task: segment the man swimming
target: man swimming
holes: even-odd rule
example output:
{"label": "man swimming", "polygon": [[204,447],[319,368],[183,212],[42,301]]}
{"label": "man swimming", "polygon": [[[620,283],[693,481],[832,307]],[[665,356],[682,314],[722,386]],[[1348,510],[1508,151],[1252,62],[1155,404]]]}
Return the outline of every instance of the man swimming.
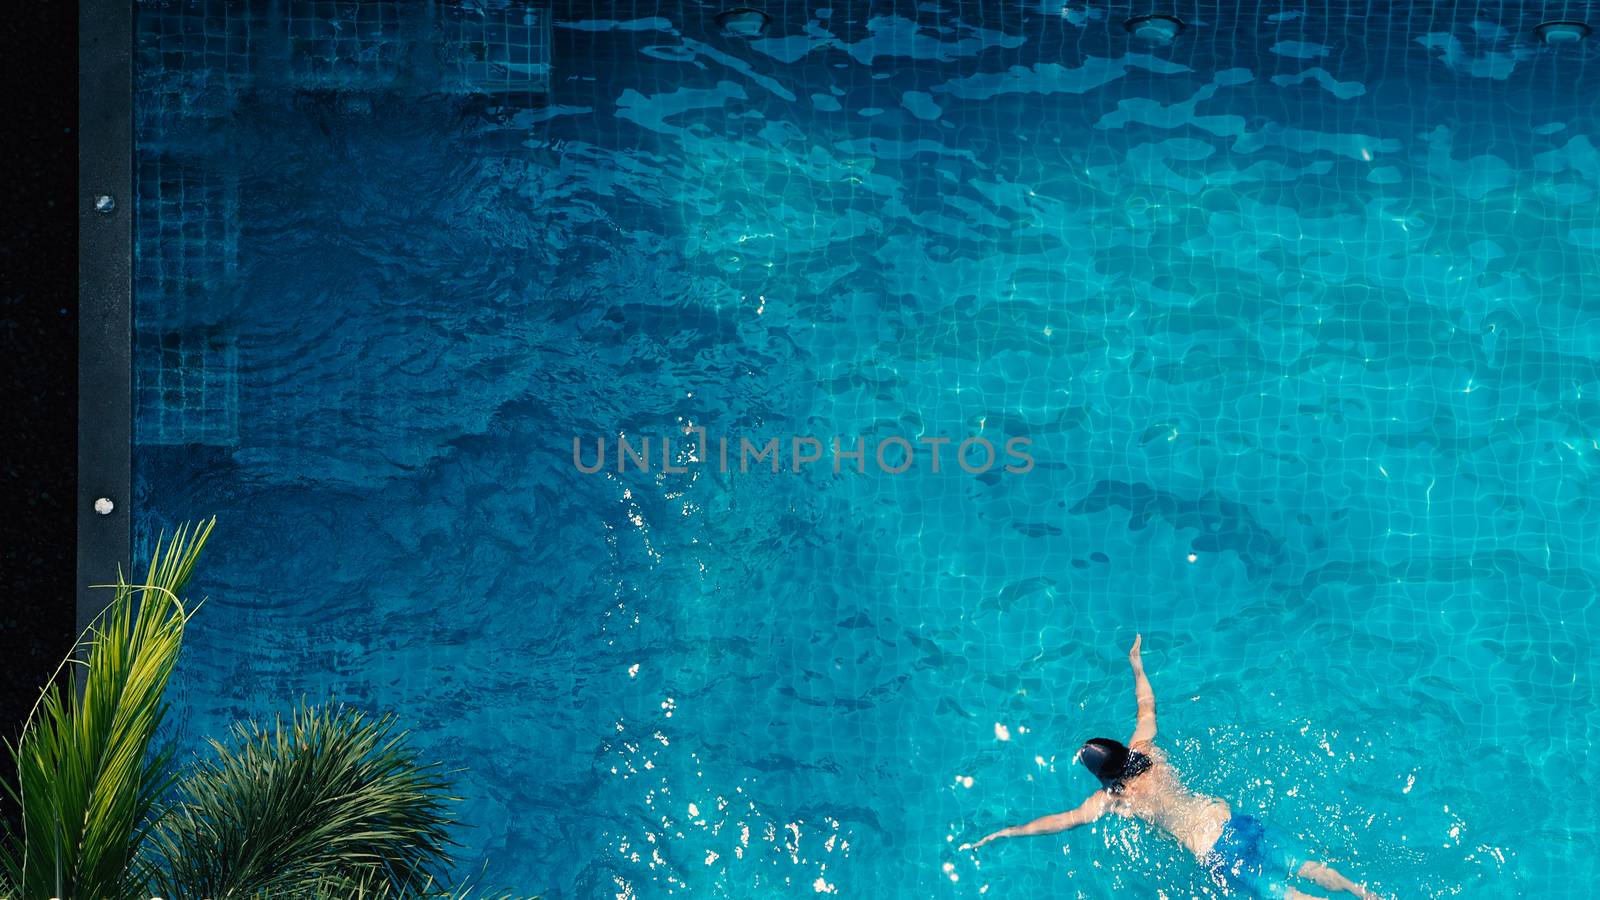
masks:
{"label": "man swimming", "polygon": [[1154,695],[1140,659],[1142,636],[1137,636],[1128,656],[1134,673],[1138,713],[1136,728],[1127,746],[1107,738],[1093,738],[1080,749],[1078,759],[1100,780],[1102,787],[1075,809],[997,831],[960,849],[974,849],[1002,837],[1054,834],[1097,820],[1108,813],[1143,820],[1171,834],[1198,859],[1218,886],[1250,896],[1289,900],[1327,900],[1292,888],[1285,882],[1296,875],[1329,890],[1347,892],[1365,900],[1380,899],[1327,865],[1309,859],[1295,844],[1249,815],[1234,813],[1224,801],[1194,792],[1185,787],[1163,751],[1155,746],[1156,724]]}

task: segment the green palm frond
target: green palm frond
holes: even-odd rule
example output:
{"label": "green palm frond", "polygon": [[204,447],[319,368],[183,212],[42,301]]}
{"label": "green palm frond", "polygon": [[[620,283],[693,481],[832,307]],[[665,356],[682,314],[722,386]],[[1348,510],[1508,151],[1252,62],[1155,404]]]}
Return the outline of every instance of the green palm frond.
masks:
{"label": "green palm frond", "polygon": [[177,660],[188,615],[180,597],[216,519],[191,529],[181,527],[163,550],[159,540],[144,585],[130,585],[119,576],[112,601],[81,638],[68,662],[82,666],[78,679],[55,678],[43,692],[17,743],[9,747],[16,765],[17,786],[6,787],[21,810],[19,833],[8,835],[0,862],[8,889],[23,897],[90,898],[112,900],[145,896],[135,853],[153,820],[156,803],[171,784],[168,755],[150,748],[166,709],[164,692]]}
{"label": "green palm frond", "polygon": [[156,880],[164,895],[221,898],[292,897],[394,897],[427,895],[449,864],[448,786],[437,766],[420,764],[407,745],[405,732],[394,734],[392,716],[371,720],[352,709],[302,708],[287,726],[278,721],[270,730],[251,723],[235,726],[234,747],[212,742],[216,757],[197,765],[180,786],[179,800],[153,834]]}
{"label": "green palm frond", "polygon": [[331,877],[317,880],[303,896],[320,900],[414,900],[541,900],[537,895],[522,895],[506,892],[487,892],[471,884],[462,885],[452,889],[430,882],[416,889],[404,890],[369,878],[355,879]]}
{"label": "green palm frond", "polygon": [[[212,741],[215,756],[175,777],[169,752],[152,746],[167,707],[162,696],[173,673],[190,613],[180,596],[213,529],[215,518],[158,543],[145,584],[130,585],[119,575],[112,601],[83,636],[44,691],[11,752],[17,775],[16,788],[0,779],[21,811],[19,829],[0,836],[0,898],[60,897],[69,900],[140,900],[157,884],[165,896],[222,898],[338,898],[342,900],[511,900],[511,895],[442,887],[441,876],[451,868],[447,785],[437,766],[420,764],[389,716],[373,720],[345,708],[304,709],[269,730],[250,724],[236,726],[233,748]],[[76,679],[60,677],[67,666],[76,666]]]}

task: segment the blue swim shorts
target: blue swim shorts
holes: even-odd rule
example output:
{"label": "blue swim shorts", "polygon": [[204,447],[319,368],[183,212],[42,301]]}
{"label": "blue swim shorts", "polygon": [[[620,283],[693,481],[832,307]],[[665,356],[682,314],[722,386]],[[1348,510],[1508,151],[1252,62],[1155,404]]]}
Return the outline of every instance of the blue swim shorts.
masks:
{"label": "blue swim shorts", "polygon": [[1225,825],[1215,845],[1202,861],[1212,879],[1219,887],[1251,897],[1281,900],[1287,891],[1288,881],[1308,858],[1302,848],[1291,839],[1263,825],[1259,820],[1247,815],[1234,815]]}

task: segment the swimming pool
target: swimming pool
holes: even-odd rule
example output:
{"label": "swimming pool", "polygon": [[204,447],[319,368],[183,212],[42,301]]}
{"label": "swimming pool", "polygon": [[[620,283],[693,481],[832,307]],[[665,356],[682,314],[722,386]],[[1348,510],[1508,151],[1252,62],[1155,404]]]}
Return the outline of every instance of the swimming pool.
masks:
{"label": "swimming pool", "polygon": [[[1178,5],[1175,37],[1138,27],[1127,4],[944,2],[783,5],[719,24],[720,5],[145,0],[136,20],[135,555],[175,520],[219,515],[175,700],[176,734],[189,747],[237,716],[270,717],[304,695],[398,710],[426,752],[460,769],[463,856],[491,883],[564,897],[1214,896],[1197,868],[1151,832],[1121,825],[958,852],[976,834],[1075,805],[1094,783],[1071,759],[1083,738],[1132,731],[1127,645],[1141,631],[1168,748],[1195,785],[1275,824],[1353,876],[1397,897],[1586,897],[1597,873],[1595,592],[1600,573],[1600,43],[1546,44],[1536,26],[1596,11],[1489,4]],[[650,471],[579,468],[619,437],[654,448]],[[782,452],[740,471],[741,440]],[[1033,465],[1008,472],[1006,442],[1020,437]],[[865,457],[833,468],[832,439]]]}

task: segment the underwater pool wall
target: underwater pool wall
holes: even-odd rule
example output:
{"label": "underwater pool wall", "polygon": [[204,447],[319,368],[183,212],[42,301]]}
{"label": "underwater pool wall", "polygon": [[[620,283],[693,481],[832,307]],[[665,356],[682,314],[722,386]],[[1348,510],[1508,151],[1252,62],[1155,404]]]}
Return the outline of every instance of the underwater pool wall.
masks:
{"label": "underwater pool wall", "polygon": [[[106,597],[85,585],[108,583],[134,555],[132,456],[135,447],[234,446],[238,443],[237,348],[233,335],[221,321],[200,328],[180,326],[213,303],[218,285],[234,284],[239,236],[238,186],[231,172],[211,166],[193,134],[208,135],[235,113],[234,103],[260,81],[297,95],[347,94],[356,105],[396,89],[410,66],[435,79],[441,92],[475,96],[504,107],[540,105],[551,84],[551,14],[543,5],[366,1],[349,7],[355,18],[347,35],[329,29],[326,5],[304,0],[257,4],[218,2],[171,4],[133,0],[84,0],[79,5],[80,83],[86,100],[80,110],[80,449],[78,453],[76,615],[79,632],[104,608]],[[424,61],[404,56],[421,34],[437,42],[437,56]],[[135,171],[135,152],[147,153],[151,162]],[[147,98],[136,110],[134,89]]]}
{"label": "underwater pool wall", "polygon": [[81,0],[79,7],[80,104],[79,111],[79,350],[76,608],[78,634],[104,608],[109,593],[88,587],[114,581],[119,564],[126,568],[130,554],[132,386],[131,358],[132,216],[132,4],[123,0]]}

